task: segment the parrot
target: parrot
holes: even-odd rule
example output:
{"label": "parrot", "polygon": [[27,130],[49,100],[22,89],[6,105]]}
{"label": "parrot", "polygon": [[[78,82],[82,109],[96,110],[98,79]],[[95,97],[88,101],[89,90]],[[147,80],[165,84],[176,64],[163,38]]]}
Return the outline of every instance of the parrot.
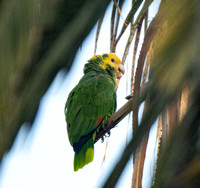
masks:
{"label": "parrot", "polygon": [[116,109],[116,80],[121,77],[124,72],[124,68],[119,58],[116,54],[112,53],[100,55],[94,55],[84,66],[84,74],[77,85],[75,86],[69,94],[65,106],[65,117],[67,125],[67,130],[69,141],[75,153],[74,156],[74,171],[77,171],[82,168],[89,163],[93,161],[94,155],[94,143],[96,134],[100,128],[105,126],[109,117],[113,115]]}

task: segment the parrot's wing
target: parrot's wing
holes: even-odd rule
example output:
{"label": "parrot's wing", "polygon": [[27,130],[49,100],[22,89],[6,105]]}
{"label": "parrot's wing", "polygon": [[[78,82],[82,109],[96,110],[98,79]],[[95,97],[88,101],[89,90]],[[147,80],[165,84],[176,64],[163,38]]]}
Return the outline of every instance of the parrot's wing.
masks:
{"label": "parrot's wing", "polygon": [[115,85],[109,76],[102,74],[97,74],[91,73],[84,75],[78,84],[71,92],[66,103],[65,110],[67,125],[68,134],[69,138],[71,144],[75,143],[79,141],[80,137],[86,135],[95,129],[97,124],[98,119],[105,116],[111,116],[115,112],[116,106],[116,100]]}

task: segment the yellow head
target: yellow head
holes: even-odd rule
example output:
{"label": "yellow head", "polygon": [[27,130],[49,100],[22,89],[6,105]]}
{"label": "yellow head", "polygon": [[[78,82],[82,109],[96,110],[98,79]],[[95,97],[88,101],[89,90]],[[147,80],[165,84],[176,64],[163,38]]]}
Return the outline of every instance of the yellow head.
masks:
{"label": "yellow head", "polygon": [[102,58],[103,61],[102,62],[100,65],[103,69],[106,69],[108,65],[109,65],[114,68],[116,76],[118,77],[116,78],[120,78],[122,75],[123,73],[124,75],[124,68],[119,57],[113,53],[108,53],[110,54],[103,54],[102,56],[96,55],[91,59],[93,59]]}

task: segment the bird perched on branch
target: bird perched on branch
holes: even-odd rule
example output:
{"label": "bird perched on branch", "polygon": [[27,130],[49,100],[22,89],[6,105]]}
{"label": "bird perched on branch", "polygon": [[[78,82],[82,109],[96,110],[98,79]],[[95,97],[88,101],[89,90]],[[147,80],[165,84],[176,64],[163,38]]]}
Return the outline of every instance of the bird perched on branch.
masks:
{"label": "bird perched on branch", "polygon": [[124,72],[124,68],[120,60],[114,53],[109,53],[111,54],[96,55],[89,60],[84,67],[84,75],[79,82],[70,93],[67,100],[65,107],[65,113],[67,125],[67,130],[70,143],[73,148],[75,153],[74,160],[74,171],[76,171],[84,166],[89,163],[93,161],[94,153],[94,142],[96,133],[101,127],[105,126],[108,118],[115,112],[116,108],[116,79],[121,77]]}

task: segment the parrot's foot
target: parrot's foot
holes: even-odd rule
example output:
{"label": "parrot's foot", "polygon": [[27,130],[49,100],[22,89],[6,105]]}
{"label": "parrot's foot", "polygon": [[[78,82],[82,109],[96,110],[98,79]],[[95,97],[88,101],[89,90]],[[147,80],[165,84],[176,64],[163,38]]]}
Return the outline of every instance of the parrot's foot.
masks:
{"label": "parrot's foot", "polygon": [[110,137],[111,134],[110,129],[105,135],[105,137]]}
{"label": "parrot's foot", "polygon": [[110,137],[111,132],[109,130],[105,135],[101,137],[102,144],[104,142],[105,138]]}

